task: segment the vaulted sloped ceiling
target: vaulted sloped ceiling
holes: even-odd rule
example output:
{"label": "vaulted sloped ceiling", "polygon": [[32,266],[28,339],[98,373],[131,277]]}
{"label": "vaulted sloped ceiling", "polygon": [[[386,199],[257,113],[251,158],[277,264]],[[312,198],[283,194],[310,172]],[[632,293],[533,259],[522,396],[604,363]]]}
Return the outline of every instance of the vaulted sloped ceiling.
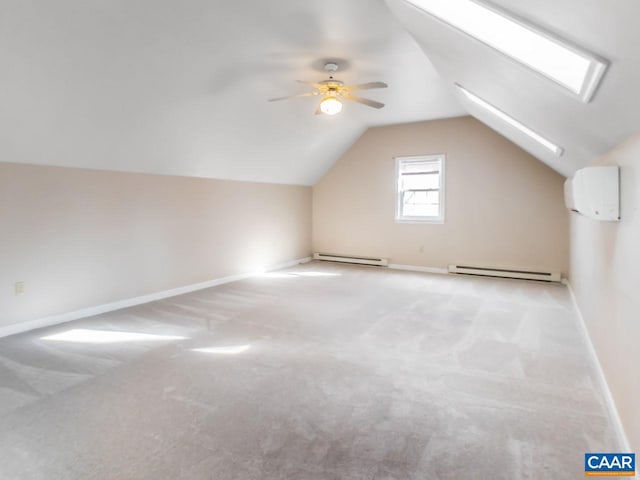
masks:
{"label": "vaulted sloped ceiling", "polygon": [[[455,116],[466,113],[446,81],[439,76],[414,39],[403,29],[382,0],[265,1],[259,0],[3,0],[0,5],[0,63],[3,72],[0,93],[0,161],[312,185],[368,126]],[[337,117],[314,116],[317,100],[312,97],[268,104],[268,98],[308,91],[294,80],[325,80],[322,59],[340,59],[341,71],[335,76],[348,84],[384,80],[391,88],[366,92],[372,98],[388,104],[380,111],[349,103]],[[423,30],[425,18],[416,18],[415,30]]]}
{"label": "vaulted sloped ceiling", "polygon": [[460,84],[565,149],[564,156],[557,157],[521,133],[470,102],[463,103],[470,113],[564,175],[570,175],[577,169],[587,165],[619,143],[640,130],[640,27],[640,2],[633,0],[600,1],[596,0],[494,0],[494,4],[610,62],[602,84],[590,103],[582,103],[556,85],[487,46],[437,20],[403,0],[387,0],[387,4],[401,22],[414,37],[437,70],[448,82],[452,89],[455,82]]}
{"label": "vaulted sloped ceiling", "polygon": [[[571,174],[640,129],[640,28],[640,3],[636,0],[529,0],[494,0],[499,6],[611,62],[592,103],[581,103],[551,82],[401,0],[300,1],[216,0],[5,0],[0,3],[0,63],[3,67],[0,94],[0,161],[310,185],[316,182],[367,127],[447,117],[470,113],[563,174]],[[342,70],[335,76],[349,84],[385,80],[391,88],[367,91],[367,95],[388,105],[380,111],[349,103],[339,116],[314,116],[317,98],[305,98],[268,104],[268,98],[308,91],[294,80],[324,80],[323,61],[338,59]],[[563,157],[556,157],[520,133],[462,98],[453,86],[456,81],[566,149]]]}

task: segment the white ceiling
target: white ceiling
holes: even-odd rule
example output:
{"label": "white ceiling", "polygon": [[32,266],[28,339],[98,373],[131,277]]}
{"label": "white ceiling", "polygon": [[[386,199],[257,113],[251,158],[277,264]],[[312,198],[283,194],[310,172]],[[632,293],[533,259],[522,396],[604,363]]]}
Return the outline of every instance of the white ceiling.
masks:
{"label": "white ceiling", "polygon": [[[450,86],[436,72],[413,38],[403,29],[381,0],[266,1],[256,0],[3,0],[0,6],[0,64],[2,68],[2,87],[0,91],[0,161],[313,185],[368,126],[455,116],[465,112]],[[381,111],[350,103],[337,117],[314,116],[318,99],[306,98],[268,104],[268,98],[308,91],[294,80],[323,80],[322,59],[344,59],[336,77],[349,83],[385,80],[391,88],[366,92],[371,98],[388,103]],[[431,52],[447,74],[459,71],[457,63],[444,61],[462,47],[459,38],[448,54],[441,43]],[[422,18],[411,26],[418,30],[430,25]],[[604,139],[592,139],[597,148],[611,139],[603,134]]]}
{"label": "white ceiling", "polygon": [[495,4],[579,46],[608,60],[610,65],[603,82],[590,104],[582,103],[548,80],[519,65],[501,54],[423,13],[403,0],[387,0],[387,4],[404,26],[411,32],[441,75],[452,85],[457,82],[565,149],[563,157],[557,157],[522,134],[470,103],[464,103],[469,112],[564,175],[571,175],[576,169],[587,165],[622,141],[640,130],[640,27],[640,2],[636,0],[530,0],[526,1],[494,0]]}

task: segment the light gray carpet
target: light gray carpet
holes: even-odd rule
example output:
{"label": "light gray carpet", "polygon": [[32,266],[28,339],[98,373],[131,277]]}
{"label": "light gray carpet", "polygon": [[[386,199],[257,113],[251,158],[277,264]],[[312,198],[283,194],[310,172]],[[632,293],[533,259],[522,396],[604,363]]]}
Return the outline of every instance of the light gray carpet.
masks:
{"label": "light gray carpet", "polygon": [[[583,477],[583,453],[590,451],[615,451],[618,446],[565,287],[530,282],[421,274],[323,263],[312,263],[244,281],[0,340],[0,478],[9,480],[106,479],[316,480],[499,479],[575,479]],[[132,332],[156,337],[131,337]]]}

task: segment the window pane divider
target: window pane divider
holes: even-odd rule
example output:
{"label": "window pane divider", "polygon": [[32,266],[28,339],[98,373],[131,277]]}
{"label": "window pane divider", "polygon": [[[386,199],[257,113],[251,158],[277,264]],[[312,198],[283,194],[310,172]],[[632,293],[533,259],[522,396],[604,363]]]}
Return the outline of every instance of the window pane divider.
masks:
{"label": "window pane divider", "polygon": [[438,175],[441,173],[438,171],[430,171],[426,172],[401,172],[399,173],[403,176],[416,175]]}

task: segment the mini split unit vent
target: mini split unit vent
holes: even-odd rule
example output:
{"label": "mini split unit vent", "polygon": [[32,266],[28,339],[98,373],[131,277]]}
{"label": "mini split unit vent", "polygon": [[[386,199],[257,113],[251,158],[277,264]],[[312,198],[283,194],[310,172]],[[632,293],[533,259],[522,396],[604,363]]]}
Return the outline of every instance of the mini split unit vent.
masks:
{"label": "mini split unit vent", "polygon": [[577,171],[573,177],[566,180],[564,185],[565,201],[567,208],[590,218],[603,221],[618,221],[620,217],[619,204],[619,166],[599,166],[585,168]]}
{"label": "mini split unit vent", "polygon": [[388,259],[384,258],[360,257],[351,256],[343,255],[337,255],[321,253],[314,253],[313,259],[317,260],[364,265],[381,266],[388,266]]}
{"label": "mini split unit vent", "polygon": [[533,280],[551,282],[561,282],[561,274],[558,272],[538,272],[518,270],[497,269],[495,268],[477,267],[450,265],[449,270],[450,273],[470,275],[518,279]]}

